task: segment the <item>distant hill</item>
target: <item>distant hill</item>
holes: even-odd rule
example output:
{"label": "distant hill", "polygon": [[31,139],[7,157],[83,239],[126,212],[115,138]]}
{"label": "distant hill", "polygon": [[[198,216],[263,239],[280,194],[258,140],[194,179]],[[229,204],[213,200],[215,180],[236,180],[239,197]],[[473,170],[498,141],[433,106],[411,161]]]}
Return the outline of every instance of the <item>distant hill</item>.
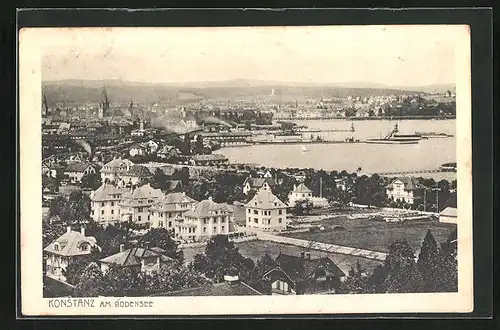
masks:
{"label": "distant hill", "polygon": [[258,99],[272,99],[283,102],[308,98],[327,98],[353,96],[358,96],[362,97],[369,96],[410,94],[419,92],[430,93],[439,86],[407,88],[389,87],[384,85],[369,83],[328,84],[306,83],[288,83],[276,81],[242,80],[235,80],[215,82],[169,83],[146,83],[117,80],[80,80],[72,79],[59,81],[47,81],[42,83],[42,89],[46,96],[49,104],[58,102],[79,103],[98,103],[101,99],[102,87],[106,86],[108,95],[112,103],[127,104],[132,97],[134,103],[174,103],[205,99],[205,100]]}

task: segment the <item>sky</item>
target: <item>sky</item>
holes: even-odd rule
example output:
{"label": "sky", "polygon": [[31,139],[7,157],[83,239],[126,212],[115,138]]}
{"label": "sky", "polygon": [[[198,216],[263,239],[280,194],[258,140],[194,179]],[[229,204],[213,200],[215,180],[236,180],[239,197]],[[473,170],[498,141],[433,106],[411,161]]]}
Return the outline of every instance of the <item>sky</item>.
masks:
{"label": "sky", "polygon": [[240,79],[308,83],[375,83],[392,86],[418,86],[455,83],[455,49],[461,26],[341,26],[297,27],[149,28],[93,28],[41,29],[37,39],[42,49],[42,76],[44,81],[71,79],[99,80],[104,79],[118,79],[135,82],[174,83],[221,81]]}

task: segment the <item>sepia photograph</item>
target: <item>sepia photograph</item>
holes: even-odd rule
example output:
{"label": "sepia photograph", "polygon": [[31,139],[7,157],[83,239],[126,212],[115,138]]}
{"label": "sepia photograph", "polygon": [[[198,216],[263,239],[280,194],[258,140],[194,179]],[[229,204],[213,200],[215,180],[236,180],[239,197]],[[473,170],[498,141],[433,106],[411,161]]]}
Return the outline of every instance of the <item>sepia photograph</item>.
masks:
{"label": "sepia photograph", "polygon": [[21,234],[23,312],[33,315],[150,314],[241,314],[254,313],[463,312],[472,311],[472,222],[470,66],[469,28],[463,25],[338,26],[139,28],[66,28],[22,29],[19,35],[21,158]]}

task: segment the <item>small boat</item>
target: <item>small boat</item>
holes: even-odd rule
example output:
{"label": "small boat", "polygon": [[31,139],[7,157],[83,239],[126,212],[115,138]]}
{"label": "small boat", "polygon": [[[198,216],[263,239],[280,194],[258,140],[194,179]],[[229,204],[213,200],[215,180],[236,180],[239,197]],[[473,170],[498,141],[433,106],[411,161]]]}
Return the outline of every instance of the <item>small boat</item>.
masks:
{"label": "small boat", "polygon": [[301,148],[302,152],[307,152],[310,150],[305,146],[303,145]]}

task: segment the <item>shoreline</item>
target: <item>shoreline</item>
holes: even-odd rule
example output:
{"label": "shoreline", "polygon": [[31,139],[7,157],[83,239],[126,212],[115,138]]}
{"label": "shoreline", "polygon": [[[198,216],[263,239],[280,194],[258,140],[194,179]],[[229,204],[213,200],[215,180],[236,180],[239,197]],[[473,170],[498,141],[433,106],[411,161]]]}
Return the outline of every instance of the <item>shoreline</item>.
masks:
{"label": "shoreline", "polygon": [[278,117],[271,119],[274,121],[283,121],[306,120],[341,120],[352,121],[375,120],[385,121],[404,120],[456,120],[456,116],[438,116],[440,117],[432,116],[427,116],[402,116],[380,117],[375,116],[373,117],[341,117],[319,116],[309,117],[299,118],[301,117],[285,118]]}

